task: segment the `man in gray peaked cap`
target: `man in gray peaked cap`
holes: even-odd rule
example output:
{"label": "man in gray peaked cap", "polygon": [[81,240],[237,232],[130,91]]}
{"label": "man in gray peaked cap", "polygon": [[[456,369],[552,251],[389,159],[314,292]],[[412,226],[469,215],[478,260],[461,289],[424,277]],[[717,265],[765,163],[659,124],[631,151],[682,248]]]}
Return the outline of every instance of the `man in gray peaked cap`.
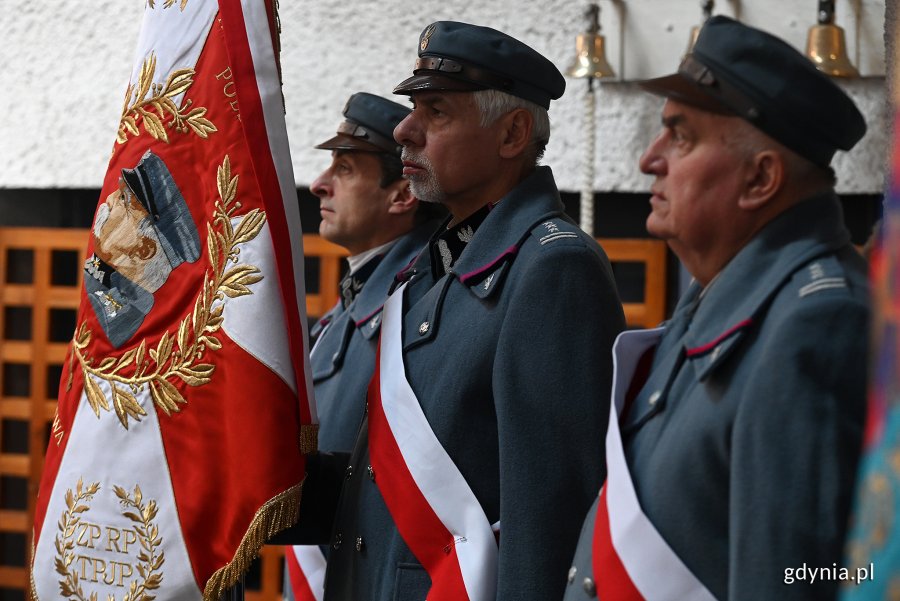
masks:
{"label": "man in gray peaked cap", "polygon": [[123,169],[117,186],[98,207],[92,231],[93,253],[84,263],[84,279],[86,292],[99,323],[113,347],[117,349],[134,336],[153,307],[156,292],[165,284],[172,272],[184,263],[193,263],[200,257],[200,241],[198,231],[186,202],[167,166],[159,156],[148,150],[134,168]]}
{"label": "man in gray peaked cap", "polygon": [[[568,577],[566,599],[739,600],[825,600],[834,598],[860,448],[865,409],[868,308],[866,268],[845,229],[829,163],[837,150],[850,150],[865,133],[865,121],[847,95],[797,51],[776,37],[724,17],[714,17],[705,25],[694,48],[674,75],[642,82],[644,89],[667,98],[662,113],[662,130],[640,159],[641,171],[653,176],[647,231],[665,241],[695,278],[660,337],[658,332],[628,332],[618,338],[615,407],[606,441],[608,477],[585,523]],[[806,568],[818,571],[813,580]]]}
{"label": "man in gray peaked cap", "polygon": [[[320,424],[319,447],[320,451],[349,453],[352,449],[365,411],[366,391],[373,372],[383,305],[396,273],[410,262],[425,245],[430,235],[439,224],[437,207],[418,203],[402,176],[401,148],[393,139],[392,130],[411,111],[408,107],[372,94],[360,92],[350,96],[343,111],[344,120],[338,127],[336,135],[315,147],[332,151],[331,165],[311,184],[311,191],[318,197],[322,220],[318,229],[322,237],[345,248],[349,252],[348,269],[340,284],[341,297],[333,308],[310,329],[314,342],[311,354],[311,369]],[[325,558],[319,546],[311,545],[288,548],[285,597],[298,599],[320,598]]]}
{"label": "man in gray peaked cap", "polygon": [[566,563],[577,539],[581,516],[587,511],[603,478],[604,456],[594,443],[605,433],[611,377],[610,345],[625,323],[608,261],[601,248],[566,216],[550,168],[537,165],[549,138],[547,108],[564,91],[564,79],[550,61],[518,40],[493,29],[455,22],[436,22],[421,33],[413,76],[397,86],[395,93],[410,96],[414,109],[393,131],[403,149],[403,172],[419,201],[444,204],[451,216],[433,235],[426,250],[398,275],[396,287],[384,307],[378,361],[368,396],[368,414],[349,463],[331,541],[324,598],[356,601],[444,599],[543,601],[563,595]]}

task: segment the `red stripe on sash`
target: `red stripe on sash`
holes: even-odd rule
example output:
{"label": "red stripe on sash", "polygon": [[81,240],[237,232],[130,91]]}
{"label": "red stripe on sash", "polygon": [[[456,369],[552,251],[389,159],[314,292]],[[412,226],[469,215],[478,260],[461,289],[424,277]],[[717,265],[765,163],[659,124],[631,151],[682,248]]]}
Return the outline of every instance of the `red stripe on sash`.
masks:
{"label": "red stripe on sash", "polygon": [[299,564],[291,548],[288,547],[285,556],[289,579],[293,595],[295,601],[317,601],[312,591],[308,581]]}
{"label": "red stripe on sash", "polygon": [[381,350],[379,346],[376,358],[374,374],[369,386],[369,442],[370,458],[376,477],[376,482],[400,534],[407,545],[431,578],[432,586],[427,597],[428,601],[462,601],[468,598],[455,548],[454,536],[450,533],[435,513],[419,489],[408,469],[392,433],[383,410],[381,399],[380,360]]}
{"label": "red stripe on sash", "polygon": [[593,540],[592,567],[597,588],[597,596],[600,601],[643,601],[643,597],[633,583],[613,544],[606,501],[606,486],[604,486],[600,494],[597,510]]}

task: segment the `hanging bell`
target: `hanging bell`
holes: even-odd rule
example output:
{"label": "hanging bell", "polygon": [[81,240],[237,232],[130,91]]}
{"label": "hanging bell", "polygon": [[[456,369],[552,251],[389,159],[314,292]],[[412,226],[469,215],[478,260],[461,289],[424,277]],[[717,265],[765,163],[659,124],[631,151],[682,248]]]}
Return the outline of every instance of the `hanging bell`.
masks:
{"label": "hanging bell", "polygon": [[703,25],[710,19],[714,6],[714,0],[701,0],[701,7],[703,14],[703,24],[697,26],[693,26],[691,30],[688,46],[685,54],[690,54],[698,38]]}
{"label": "hanging bell", "polygon": [[847,53],[844,30],[835,24],[835,0],[818,0],[818,24],[811,27],[808,33],[806,55],[820,71],[835,77],[859,77],[859,72],[850,62]]}
{"label": "hanging bell", "polygon": [[615,73],[605,57],[605,37],[599,34],[600,29],[599,18],[599,5],[591,3],[585,15],[589,23],[588,31],[576,37],[576,56],[573,62],[566,70],[565,75],[574,78],[597,78],[614,77]]}

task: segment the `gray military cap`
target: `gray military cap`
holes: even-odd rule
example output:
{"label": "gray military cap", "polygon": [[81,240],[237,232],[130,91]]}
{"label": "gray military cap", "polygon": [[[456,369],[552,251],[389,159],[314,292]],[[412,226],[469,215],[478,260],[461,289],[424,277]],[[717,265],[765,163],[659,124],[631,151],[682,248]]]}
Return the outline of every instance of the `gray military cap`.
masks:
{"label": "gray military cap", "polygon": [[399,156],[402,148],[393,138],[393,130],[412,110],[408,107],[369,93],[357,92],[349,98],[343,110],[345,120],[340,124],[336,135],[315,147],[319,149],[385,152]]}
{"label": "gray military cap", "polygon": [[777,37],[724,16],[716,16],[709,20],[701,31],[692,52],[685,57],[676,74],[640,82],[646,90],[711,112],[740,116],[770,136],[815,164],[826,167],[837,150],[850,150],[866,132],[865,120],[850,97],[825,74],[817,70],[811,61],[791,46]]}
{"label": "gray military cap", "polygon": [[408,95],[421,90],[448,90],[471,91],[485,89],[496,89],[530,101],[548,109],[551,100],[560,98],[565,89],[565,79],[552,62],[529,46],[506,34],[490,28],[457,22],[440,21],[430,24],[421,34],[413,76],[400,83],[392,92]]}

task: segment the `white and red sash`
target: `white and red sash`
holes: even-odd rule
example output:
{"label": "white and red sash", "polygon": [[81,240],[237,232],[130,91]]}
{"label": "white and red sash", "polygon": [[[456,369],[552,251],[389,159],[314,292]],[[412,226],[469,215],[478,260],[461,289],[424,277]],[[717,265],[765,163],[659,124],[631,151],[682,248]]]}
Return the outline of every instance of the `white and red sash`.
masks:
{"label": "white and red sash", "polygon": [[605,601],[633,601],[645,599],[655,601],[714,601],[714,597],[690,571],[661,536],[641,509],[627,465],[619,427],[619,415],[623,408],[625,396],[641,356],[658,343],[665,328],[624,332],[618,336],[613,348],[614,373],[610,417],[606,440],[607,480],[600,492],[593,542],[593,567],[599,600]]}
{"label": "white and red sash", "polygon": [[[324,578],[327,565],[327,561],[319,545],[294,545],[286,549],[285,560],[289,583],[294,601],[324,601]],[[331,323],[324,326],[310,352],[310,360],[314,356]]]}
{"label": "white and red sash", "polygon": [[405,375],[402,348],[402,309],[404,285],[390,296],[384,307],[381,335],[375,370],[369,389],[369,440],[370,458],[378,487],[404,541],[429,574],[432,584],[427,599],[431,601],[489,601],[496,597],[498,548],[492,527],[474,493],[434,433]]}
{"label": "white and red sash", "polygon": [[288,548],[285,556],[290,585],[294,601],[324,601],[324,579],[326,567],[326,559],[320,548],[313,545],[297,545]]}

